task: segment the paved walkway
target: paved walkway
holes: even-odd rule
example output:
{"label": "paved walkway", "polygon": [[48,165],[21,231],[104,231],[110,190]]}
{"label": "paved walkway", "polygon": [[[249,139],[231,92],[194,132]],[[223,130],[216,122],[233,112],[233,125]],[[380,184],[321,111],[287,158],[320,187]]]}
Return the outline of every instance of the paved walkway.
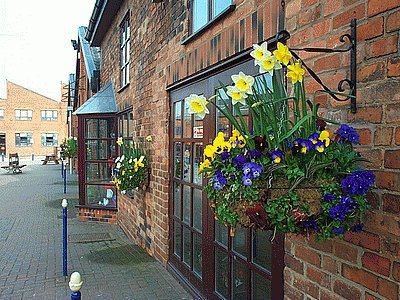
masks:
{"label": "paved walkway", "polygon": [[193,299],[161,264],[149,256],[141,249],[129,241],[117,225],[78,222],[77,211],[71,204],[77,204],[77,184],[75,176],[69,176],[67,194],[63,194],[63,182],[61,176],[61,165],[41,165],[32,163],[25,167],[22,174],[12,175],[0,169],[0,299],[70,299],[70,291],[68,285],[69,278],[62,275],[62,217],[61,201],[64,197],[69,199],[70,205],[68,209],[68,231],[71,240],[68,245],[68,275],[75,271],[80,272],[84,282],[82,288],[82,299],[117,299],[137,299],[142,300],[171,299]]}

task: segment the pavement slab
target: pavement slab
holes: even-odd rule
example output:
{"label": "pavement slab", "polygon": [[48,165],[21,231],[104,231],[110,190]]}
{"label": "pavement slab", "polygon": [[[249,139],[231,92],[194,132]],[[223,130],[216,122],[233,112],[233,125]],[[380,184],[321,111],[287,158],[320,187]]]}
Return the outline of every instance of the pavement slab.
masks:
{"label": "pavement slab", "polygon": [[83,278],[82,299],[112,299],[165,300],[194,299],[166,269],[162,264],[151,257],[142,249],[129,240],[118,225],[82,222],[77,219],[78,210],[74,207],[78,202],[78,183],[76,175],[67,175],[67,193],[63,194],[63,180],[61,176],[61,165],[42,165],[33,163],[27,165],[21,174],[0,173],[0,300],[19,299],[70,299],[69,276],[63,277],[62,254],[62,213],[61,202],[63,198],[68,199],[68,231],[70,241],[68,245],[68,276],[77,270]]}

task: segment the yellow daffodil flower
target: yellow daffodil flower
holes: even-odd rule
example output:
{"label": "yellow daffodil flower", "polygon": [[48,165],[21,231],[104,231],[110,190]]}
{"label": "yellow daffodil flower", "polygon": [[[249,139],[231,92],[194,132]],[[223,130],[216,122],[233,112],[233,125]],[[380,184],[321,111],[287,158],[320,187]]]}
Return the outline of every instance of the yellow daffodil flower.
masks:
{"label": "yellow daffodil flower", "polygon": [[123,143],[123,138],[122,137],[118,137],[116,144],[117,143],[120,147]]}
{"label": "yellow daffodil flower", "polygon": [[227,94],[232,100],[232,105],[235,105],[236,103],[240,103],[243,105],[247,104],[246,103],[245,99],[247,98],[247,94],[245,92],[241,92],[236,86],[227,86]]}
{"label": "yellow daffodil flower", "polygon": [[211,167],[211,163],[209,159],[205,159],[204,161],[200,163],[199,169],[198,171],[199,173],[203,171],[205,168],[209,168]]}
{"label": "yellow daffodil flower", "polygon": [[192,94],[184,99],[189,102],[189,113],[194,114],[195,114],[202,119],[204,119],[205,115],[210,113],[207,107],[208,102],[205,97],[201,95]]}
{"label": "yellow daffodil flower", "polygon": [[280,69],[283,67],[281,65],[274,56],[270,55],[271,56],[267,56],[262,60],[258,62],[259,67],[259,73],[263,73],[268,72],[272,77],[274,69],[275,70]]}
{"label": "yellow daffodil flower", "polygon": [[324,130],[320,133],[319,138],[319,140],[323,142],[325,145],[325,147],[328,147],[330,143],[329,132],[330,131]]}
{"label": "yellow daffodil flower", "polygon": [[297,82],[302,82],[305,71],[304,70],[301,66],[300,62],[296,62],[296,63],[289,65],[288,66],[288,71],[286,76],[291,79],[291,80],[293,84]]}
{"label": "yellow daffodil flower", "polygon": [[242,72],[239,72],[239,74],[231,76],[232,80],[239,91],[249,94],[253,94],[252,89],[252,87],[254,83],[254,79],[252,76],[246,75]]}
{"label": "yellow daffodil flower", "polygon": [[271,54],[270,50],[269,52],[267,46],[267,42],[265,42],[260,45],[254,44],[253,45],[253,51],[250,52],[250,54],[255,60],[255,65],[257,61],[260,61],[264,59],[266,55],[267,56],[270,56]]}
{"label": "yellow daffodil flower", "polygon": [[283,44],[280,42],[278,42],[277,45],[277,51],[276,49],[273,53],[277,60],[279,62],[285,65],[288,65],[289,62],[292,57],[292,55],[287,46]]}

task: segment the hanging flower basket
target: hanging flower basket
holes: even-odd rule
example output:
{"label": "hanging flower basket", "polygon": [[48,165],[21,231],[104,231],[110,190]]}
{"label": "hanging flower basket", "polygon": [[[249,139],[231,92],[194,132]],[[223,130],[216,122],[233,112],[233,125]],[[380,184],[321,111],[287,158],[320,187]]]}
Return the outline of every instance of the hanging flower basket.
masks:
{"label": "hanging flower basket", "polygon": [[[204,159],[200,166],[200,172],[206,174],[207,183],[204,189],[209,198],[209,202],[217,220],[231,229],[232,234],[237,226],[248,227],[279,232],[304,234],[315,233],[318,240],[324,240],[339,236],[350,230],[357,231],[362,230],[361,215],[368,207],[365,194],[374,183],[374,176],[372,172],[363,170],[361,164],[363,160],[352,146],[359,143],[359,136],[355,129],[345,124],[339,124],[326,119],[318,114],[318,107],[312,99],[307,99],[303,82],[304,71],[300,61],[293,60],[291,53],[285,45],[278,43],[278,49],[272,54],[265,43],[260,46],[256,44],[251,54],[255,59],[255,65],[259,66],[261,75],[255,78],[242,72],[232,76],[233,86],[224,86],[221,92],[207,100],[204,96],[192,94],[187,99],[192,113],[204,118],[208,111],[207,105],[212,104],[230,121],[234,129],[230,133],[219,132],[213,142],[204,148]],[[250,110],[251,128],[246,121],[242,111]],[[285,74],[292,82],[292,86],[286,87],[284,83]]]}
{"label": "hanging flower basket", "polygon": [[148,180],[150,171],[149,167],[149,163],[148,159],[143,150],[137,147],[132,140],[129,144],[124,144],[122,138],[118,138],[117,143],[121,148],[122,155],[118,157],[114,160],[113,175],[113,180],[116,187],[123,194],[127,193],[131,193],[133,190],[145,185]]}

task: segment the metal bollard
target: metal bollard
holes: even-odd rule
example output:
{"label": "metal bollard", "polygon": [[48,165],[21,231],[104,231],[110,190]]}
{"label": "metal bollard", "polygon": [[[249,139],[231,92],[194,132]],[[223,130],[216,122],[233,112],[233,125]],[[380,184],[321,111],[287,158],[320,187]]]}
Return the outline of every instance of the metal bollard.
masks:
{"label": "metal bollard", "polygon": [[4,153],[1,154],[2,158],[2,162],[4,162],[4,157],[5,157]]}
{"label": "metal bollard", "polygon": [[64,162],[65,161],[61,160],[61,173],[62,179],[64,176]]}
{"label": "metal bollard", "polygon": [[64,181],[63,179],[64,185],[64,194],[66,194],[66,189],[67,191],[66,186],[66,181],[67,173],[66,175],[66,170],[64,167],[63,174],[64,176],[63,177]]}
{"label": "metal bollard", "polygon": [[68,204],[67,199],[63,199],[62,201],[63,227],[63,276],[67,276],[67,206]]}
{"label": "metal bollard", "polygon": [[72,292],[71,295],[71,300],[81,300],[81,294],[80,290],[83,282],[82,282],[80,273],[78,272],[74,272],[73,274],[72,272],[70,279],[69,286]]}
{"label": "metal bollard", "polygon": [[32,161],[34,161],[34,154],[32,154]]}

